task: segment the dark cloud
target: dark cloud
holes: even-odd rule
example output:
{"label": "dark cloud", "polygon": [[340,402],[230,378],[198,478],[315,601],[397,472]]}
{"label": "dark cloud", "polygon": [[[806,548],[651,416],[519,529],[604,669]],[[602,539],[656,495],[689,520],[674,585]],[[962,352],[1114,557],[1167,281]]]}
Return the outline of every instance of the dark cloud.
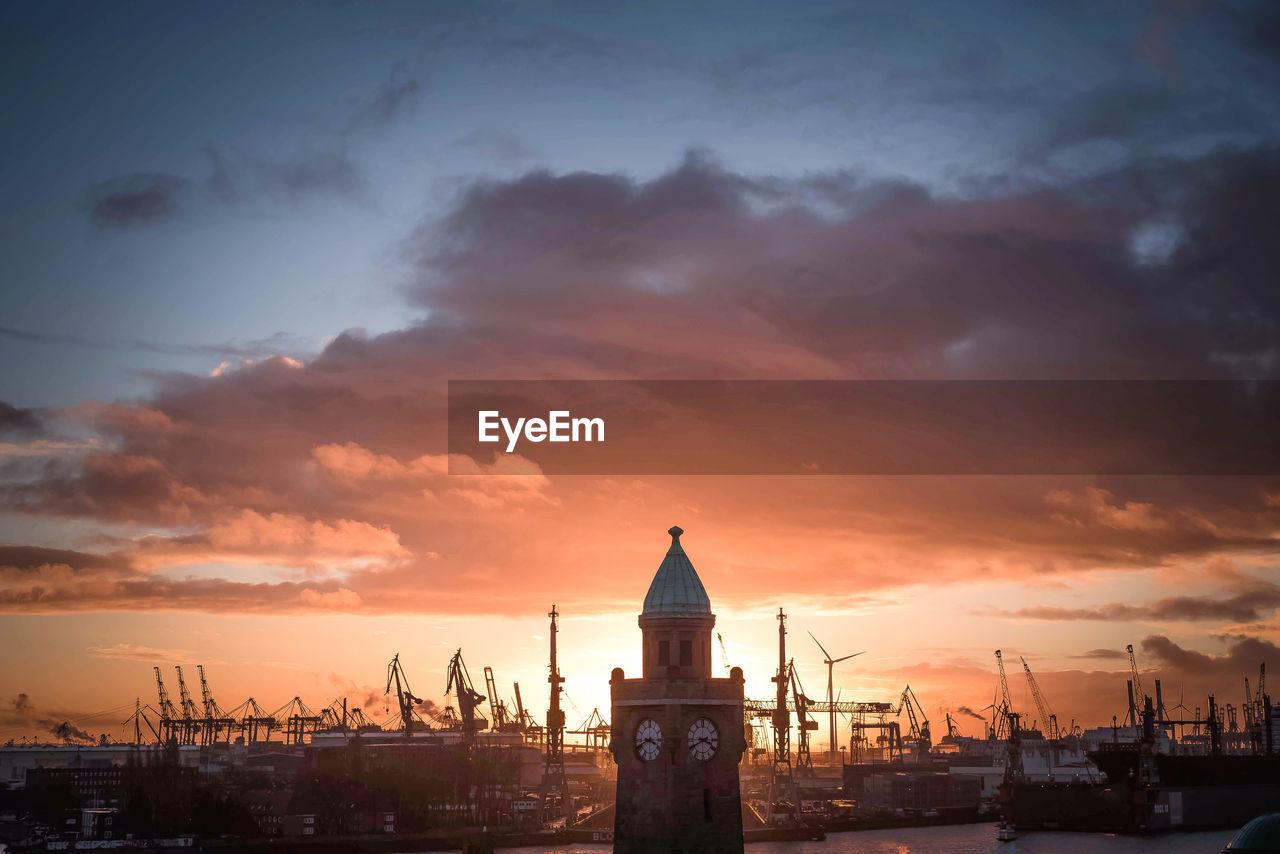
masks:
{"label": "dark cloud", "polygon": [[200,179],[165,173],[133,173],[97,183],[86,193],[90,219],[99,227],[123,229],[152,226],[175,219],[200,208],[215,205],[243,206],[278,199],[293,202],[315,195],[357,199],[365,192],[365,177],[348,152],[348,140],[357,134],[383,131],[408,110],[419,94],[421,86],[417,79],[403,79],[395,73],[373,96],[356,106],[342,124],[332,144],[286,156],[260,156],[238,152],[230,153],[210,145],[204,149],[209,162],[209,173]]}
{"label": "dark cloud", "polygon": [[1096,648],[1074,656],[1072,658],[1085,659],[1110,660],[1123,659],[1127,658],[1127,654],[1123,651],[1119,650],[1102,648]]}
{"label": "dark cloud", "polygon": [[1270,60],[1280,62],[1280,10],[1274,3],[1263,2],[1249,6],[1243,17],[1245,43]]}
{"label": "dark cloud", "polygon": [[25,438],[29,438],[41,435],[44,431],[43,419],[34,410],[18,408],[0,399],[0,435],[9,434]]}
{"label": "dark cloud", "polygon": [[364,182],[360,171],[346,153],[304,152],[289,158],[268,158],[243,155],[230,156],[210,147],[206,152],[211,164],[210,174],[200,180],[164,174],[137,174],[100,183],[89,190],[89,213],[95,224],[105,227],[129,228],[155,225],[212,205],[241,206],[278,200],[294,202],[309,196],[355,197],[363,192]]}
{"label": "dark cloud", "polygon": [[[411,295],[425,306],[470,320],[568,332],[617,346],[648,334],[647,320],[666,319],[666,341],[645,340],[653,358],[678,349],[698,332],[720,342],[725,367],[735,369],[731,340],[768,340],[770,351],[791,350],[811,358],[811,371],[877,376],[1162,377],[1273,376],[1280,372],[1280,313],[1268,270],[1275,269],[1275,243],[1259,232],[1274,213],[1280,156],[1269,150],[1167,166],[1157,177],[1135,172],[1086,187],[1008,193],[962,200],[933,198],[921,188],[868,186],[851,174],[798,182],[754,178],[725,171],[704,155],[691,156],[673,172],[643,184],[617,175],[532,173],[514,181],[480,183],[465,194],[440,229],[424,228],[409,247],[422,270]],[[1132,234],[1156,216],[1186,223],[1165,264],[1140,264],[1130,244]],[[845,214],[820,217],[810,204],[816,193],[842,202]],[[1154,202],[1147,188],[1154,182],[1164,190]],[[749,368],[758,376],[769,369],[757,360]],[[698,357],[711,348],[683,348]]]}
{"label": "dark cloud", "polygon": [[128,568],[128,561],[119,557],[95,553],[21,545],[8,545],[0,544],[0,570],[11,569],[30,572],[49,566],[64,566],[80,572],[124,570]]}
{"label": "dark cloud", "polygon": [[[131,350],[169,355],[212,357],[228,359],[259,359],[279,354],[302,355],[310,352],[310,347],[289,334],[281,332],[262,339],[222,344],[196,344],[176,345],[136,340],[110,340],[0,327],[0,336],[31,343],[101,350]],[[4,415],[0,414],[0,429],[2,429]],[[7,405],[0,401],[0,409]]]}
{"label": "dark cloud", "polygon": [[105,227],[119,228],[152,225],[172,219],[179,213],[181,196],[191,187],[190,182],[176,176],[160,174],[136,174],[125,178],[99,185],[91,192],[90,215],[95,224]]}
{"label": "dark cloud", "polygon": [[342,197],[355,197],[363,191],[363,177],[352,160],[344,154],[313,154],[286,160],[254,160],[245,162],[245,169],[264,192],[294,200],[310,195],[328,195]]}
{"label": "dark cloud", "polygon": [[536,152],[523,142],[515,135],[491,129],[479,129],[452,142],[453,147],[470,151],[478,155],[501,161],[511,161],[528,160],[536,156]]}
{"label": "dark cloud", "polygon": [[1280,606],[1280,588],[1273,585],[1259,585],[1247,592],[1227,598],[1187,596],[1168,597],[1146,605],[1133,605],[1125,603],[1111,603],[1088,608],[1066,608],[1054,606],[1040,606],[1001,612],[1003,616],[1058,621],[1092,620],[1113,622],[1130,621],[1189,621],[1228,620],[1238,622],[1257,622]]}
{"label": "dark cloud", "polygon": [[348,134],[366,131],[380,131],[391,125],[413,106],[420,93],[421,85],[417,79],[391,80],[385,82],[375,96],[358,108],[347,123],[346,130]]}
{"label": "dark cloud", "polygon": [[[1231,152],[1064,189],[999,187],[965,198],[943,198],[908,184],[871,182],[855,172],[788,178],[737,174],[698,151],[650,182],[612,174],[539,172],[468,187],[443,220],[423,224],[402,247],[415,264],[409,294],[428,319],[384,336],[346,331],[308,362],[273,357],[214,376],[163,375],[146,402],[82,407],[75,414],[102,442],[94,452],[50,460],[31,479],[0,485],[0,502],[8,511],[143,527],[151,533],[108,543],[131,561],[131,573],[107,578],[31,572],[0,590],[0,605],[11,611],[176,610],[278,613],[320,608],[378,613],[411,609],[521,613],[528,602],[506,593],[512,539],[551,543],[564,520],[590,513],[599,523],[574,534],[582,568],[570,570],[550,545],[525,559],[522,581],[583,589],[582,609],[598,611],[624,599],[625,578],[590,584],[592,559],[614,562],[619,532],[659,505],[692,505],[741,535],[720,545],[729,553],[784,525],[814,553],[794,595],[830,596],[830,589],[888,590],[923,572],[945,583],[975,577],[1041,577],[1100,568],[1156,569],[1191,556],[1275,553],[1280,487],[1273,479],[1013,479],[1002,481],[839,479],[758,490],[704,483],[645,484],[645,498],[602,499],[619,484],[551,482],[537,477],[448,477],[444,454],[446,381],[460,375],[517,378],[722,378],[1213,377],[1280,374],[1264,357],[1280,343],[1280,308],[1272,284],[1277,249],[1265,226],[1279,211],[1280,154]],[[1249,619],[1274,606],[1271,589],[1219,598],[1174,597],[1149,605],[1047,610],[1021,615],[1055,619]],[[312,576],[269,582],[182,577],[180,568],[202,562],[294,567]],[[766,548],[734,556],[734,602],[754,602],[777,585]],[[1156,214],[1181,222],[1178,242],[1160,263],[1136,262],[1129,234]],[[843,533],[854,527],[876,532],[866,558],[851,563]]]}
{"label": "dark cloud", "polygon": [[1224,674],[1232,672],[1256,672],[1260,663],[1269,660],[1273,662],[1280,658],[1280,648],[1265,639],[1245,637],[1230,637],[1228,650],[1220,655],[1208,654],[1182,647],[1165,636],[1153,635],[1143,639],[1141,646],[1144,653],[1155,658],[1167,667],[1186,674]]}

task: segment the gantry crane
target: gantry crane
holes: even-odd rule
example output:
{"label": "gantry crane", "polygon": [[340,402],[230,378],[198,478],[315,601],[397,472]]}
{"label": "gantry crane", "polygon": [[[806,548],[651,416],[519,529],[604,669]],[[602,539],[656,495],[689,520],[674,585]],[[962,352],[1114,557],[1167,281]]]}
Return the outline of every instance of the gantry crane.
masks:
{"label": "gantry crane", "polygon": [[176,723],[179,716],[177,711],[170,699],[162,679],[161,668],[155,665],[154,670],[157,685],[159,721],[160,727],[158,736],[161,743],[166,744],[177,740]]}
{"label": "gantry crane", "polygon": [[195,745],[201,734],[201,726],[200,713],[195,705],[185,684],[183,672],[181,666],[175,665],[177,676],[182,714],[180,722],[182,731],[181,744]]}
{"label": "gantry crane", "polygon": [[270,714],[276,721],[284,721],[286,733],[286,744],[301,744],[307,734],[317,732],[324,722],[324,716],[313,712],[299,697],[295,696],[292,700]]}
{"label": "gantry crane", "polygon": [[248,745],[260,742],[269,742],[273,730],[280,728],[280,724],[278,720],[261,708],[254,698],[250,697],[243,703],[230,711],[226,714],[236,721]]}
{"label": "gantry crane", "polygon": [[204,713],[202,733],[202,744],[207,746],[216,743],[229,743],[233,732],[236,727],[236,721],[219,706],[213,696],[207,680],[203,664],[197,665],[201,685],[202,703]]}

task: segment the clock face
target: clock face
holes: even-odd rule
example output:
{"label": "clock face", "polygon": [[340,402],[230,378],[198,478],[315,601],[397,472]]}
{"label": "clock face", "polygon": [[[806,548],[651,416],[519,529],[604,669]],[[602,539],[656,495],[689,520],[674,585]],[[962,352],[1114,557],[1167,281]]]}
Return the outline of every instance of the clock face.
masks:
{"label": "clock face", "polygon": [[652,719],[646,718],[640,722],[635,735],[635,743],[637,755],[644,761],[652,761],[658,757],[662,743],[662,732],[658,723]]}
{"label": "clock face", "polygon": [[691,725],[688,731],[687,742],[690,754],[695,760],[706,761],[713,757],[718,747],[718,732],[714,723],[705,718],[700,718]]}

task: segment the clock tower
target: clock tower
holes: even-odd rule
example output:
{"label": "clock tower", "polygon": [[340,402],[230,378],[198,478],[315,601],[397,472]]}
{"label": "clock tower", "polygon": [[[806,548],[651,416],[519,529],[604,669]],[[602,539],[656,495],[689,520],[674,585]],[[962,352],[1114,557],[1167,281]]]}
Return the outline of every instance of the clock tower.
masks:
{"label": "clock tower", "polygon": [[734,668],[727,679],[712,676],[712,632],[715,621],[706,592],[681,544],[682,528],[670,528],[671,545],[649,587],[639,619],[643,646],[642,678],[627,679],[620,667],[611,672],[611,750],[618,767],[614,852],[680,852],[684,854],[744,851],[738,766],[744,751],[744,682],[741,668]]}

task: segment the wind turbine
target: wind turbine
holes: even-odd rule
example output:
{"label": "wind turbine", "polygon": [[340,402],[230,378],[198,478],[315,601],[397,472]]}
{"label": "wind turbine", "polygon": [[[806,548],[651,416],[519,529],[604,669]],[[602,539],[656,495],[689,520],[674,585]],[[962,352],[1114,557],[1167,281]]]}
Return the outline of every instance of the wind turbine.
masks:
{"label": "wind turbine", "polygon": [[829,763],[834,764],[837,753],[835,729],[836,729],[836,715],[833,688],[833,678],[834,664],[841,662],[865,653],[864,651],[833,659],[827,651],[810,631],[810,635],[824,655],[824,662],[828,667],[828,687],[827,698],[830,716],[829,723]]}
{"label": "wind turbine", "polygon": [[1178,721],[1182,725],[1178,735],[1180,741],[1185,731],[1185,724],[1186,714],[1191,711],[1184,705],[1185,689],[1185,683],[1180,684],[1180,696],[1178,705],[1171,711],[1179,711]]}

